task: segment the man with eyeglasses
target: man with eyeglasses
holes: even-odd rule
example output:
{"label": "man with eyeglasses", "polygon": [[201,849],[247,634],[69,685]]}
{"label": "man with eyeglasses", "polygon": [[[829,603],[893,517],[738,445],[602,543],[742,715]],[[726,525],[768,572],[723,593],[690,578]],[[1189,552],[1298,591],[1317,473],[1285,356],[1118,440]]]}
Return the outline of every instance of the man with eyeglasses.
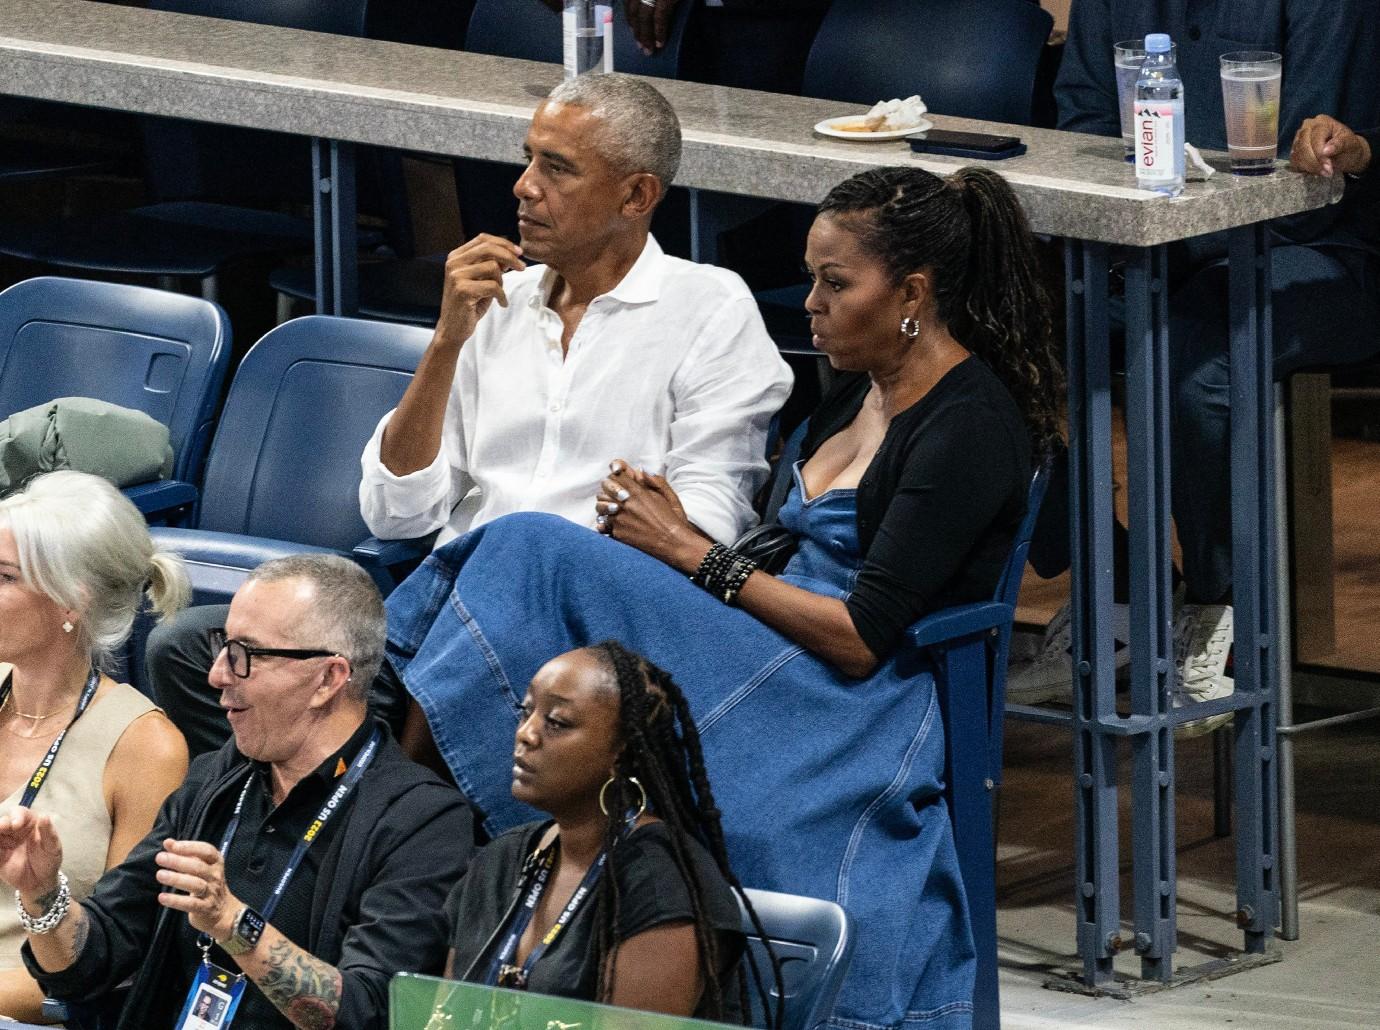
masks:
{"label": "man with eyeglasses", "polygon": [[298,555],[260,565],[235,595],[224,627],[210,633],[215,660],[209,677],[232,726],[233,741],[193,762],[185,783],[167,800],[150,835],[101,879],[87,901],[72,906],[61,871],[63,849],[50,820],[25,808],[0,819],[0,879],[13,887],[28,934],[23,960],[49,995],[70,1003],[106,1006],[118,984],[134,977],[117,1030],[183,1027],[210,996],[244,1028],[331,1027],[382,1030],[386,1026],[388,981],[398,971],[440,972],[446,956],[445,898],[466,867],[473,845],[471,814],[459,793],[404,757],[384,725],[368,713],[366,691],[382,659],[386,622],[379,592],[358,565],[335,555]]}

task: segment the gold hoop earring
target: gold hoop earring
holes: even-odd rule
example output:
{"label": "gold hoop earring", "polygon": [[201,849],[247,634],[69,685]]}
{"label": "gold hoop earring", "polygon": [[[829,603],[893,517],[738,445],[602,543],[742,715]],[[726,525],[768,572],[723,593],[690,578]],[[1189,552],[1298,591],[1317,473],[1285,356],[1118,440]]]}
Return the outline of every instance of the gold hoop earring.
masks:
{"label": "gold hoop earring", "polygon": [[[628,777],[628,782],[637,788],[640,796],[640,800],[636,813],[631,817],[634,821],[639,818],[645,813],[647,806],[647,793],[636,777]],[[617,782],[617,777],[611,776],[601,788],[599,795],[599,804],[601,811],[606,817],[611,816],[606,801],[606,793],[610,786]]]}
{"label": "gold hoop earring", "polygon": [[900,328],[902,334],[909,339],[915,339],[919,336],[921,328],[919,320],[908,317],[902,320]]}

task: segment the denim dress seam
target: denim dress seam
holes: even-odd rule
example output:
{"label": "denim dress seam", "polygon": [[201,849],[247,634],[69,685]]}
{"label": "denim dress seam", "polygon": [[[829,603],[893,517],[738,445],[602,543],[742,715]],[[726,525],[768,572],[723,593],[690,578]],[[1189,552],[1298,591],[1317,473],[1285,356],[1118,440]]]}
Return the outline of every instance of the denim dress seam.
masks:
{"label": "denim dress seam", "polygon": [[515,712],[521,707],[521,699],[516,694],[503,670],[497,654],[487,640],[477,621],[467,609],[457,592],[451,591],[449,601],[460,621],[475,642],[491,674],[511,701]]}
{"label": "denim dress seam", "polygon": [[794,646],[787,649],[765,665],[754,675],[721,702],[702,719],[697,720],[699,732],[702,736],[707,733],[720,718],[735,707],[792,659],[803,653],[805,649],[799,646]]}
{"label": "denim dress seam", "polygon": [[892,781],[866,808],[855,824],[840,865],[837,890],[837,902],[846,909],[849,899],[849,874],[867,826],[884,806],[897,795],[907,778],[922,744],[929,734],[933,725],[938,700],[932,691],[930,701],[923,719],[905,753]]}

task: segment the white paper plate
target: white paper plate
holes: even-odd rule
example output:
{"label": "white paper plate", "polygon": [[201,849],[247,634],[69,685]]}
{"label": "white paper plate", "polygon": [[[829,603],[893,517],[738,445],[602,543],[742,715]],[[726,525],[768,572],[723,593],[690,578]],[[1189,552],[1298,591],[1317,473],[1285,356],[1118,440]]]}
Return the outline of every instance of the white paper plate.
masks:
{"label": "white paper plate", "polygon": [[933,123],[923,117],[918,124],[908,128],[875,132],[849,131],[839,128],[840,125],[861,122],[863,115],[847,115],[824,120],[814,126],[814,131],[823,135],[841,139],[860,141],[874,141],[895,140],[926,131],[933,127]]}

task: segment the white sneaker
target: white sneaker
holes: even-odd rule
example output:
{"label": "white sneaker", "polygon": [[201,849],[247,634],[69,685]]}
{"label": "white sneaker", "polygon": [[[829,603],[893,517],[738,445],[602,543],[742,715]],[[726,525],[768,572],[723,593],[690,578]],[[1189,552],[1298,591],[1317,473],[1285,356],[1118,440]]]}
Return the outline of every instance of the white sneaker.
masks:
{"label": "white sneaker", "polygon": [[[1231,696],[1235,684],[1225,671],[1233,639],[1233,612],[1230,606],[1184,604],[1180,610],[1174,624],[1175,677],[1170,694],[1172,707],[1178,709],[1195,703]],[[1182,725],[1178,729],[1179,737],[1190,738],[1206,734],[1229,722],[1233,714],[1228,712]]]}
{"label": "white sneaker", "polygon": [[[1071,604],[1065,603],[1057,612],[1046,628],[1039,652],[1034,658],[1011,666],[1008,673],[1006,701],[1015,704],[1035,704],[1057,700],[1067,704],[1071,702],[1073,672],[1071,658]],[[1127,605],[1114,605],[1115,669],[1120,670],[1129,666],[1130,653],[1126,643],[1129,636],[1129,610]]]}

